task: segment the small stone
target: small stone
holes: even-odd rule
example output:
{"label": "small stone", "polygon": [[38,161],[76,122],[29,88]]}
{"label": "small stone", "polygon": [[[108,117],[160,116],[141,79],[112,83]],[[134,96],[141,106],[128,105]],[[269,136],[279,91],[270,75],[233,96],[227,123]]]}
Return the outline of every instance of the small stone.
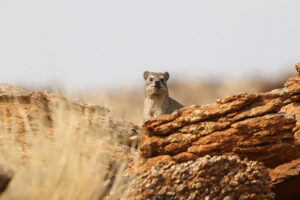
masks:
{"label": "small stone", "polygon": [[259,184],[261,182],[258,180],[255,180],[251,181],[251,184]]}
{"label": "small stone", "polygon": [[158,179],[153,179],[151,183],[152,185],[156,185],[158,181]]}
{"label": "small stone", "polygon": [[139,192],[137,193],[140,193],[144,190],[141,188],[140,187],[137,191]]}
{"label": "small stone", "polygon": [[213,175],[210,179],[212,183],[213,182],[217,180],[218,179],[214,176]]}
{"label": "small stone", "polygon": [[178,179],[174,181],[176,182],[175,183],[179,184],[183,181],[179,179]]}
{"label": "small stone", "polygon": [[240,184],[236,181],[234,180],[230,182],[230,186],[233,187],[235,187],[239,185]]}
{"label": "small stone", "polygon": [[193,161],[188,161],[187,164],[189,165],[193,164]]}
{"label": "small stone", "polygon": [[251,173],[253,170],[254,169],[250,167],[249,166],[246,170],[247,173]]}
{"label": "small stone", "polygon": [[176,189],[177,192],[181,192],[185,190],[184,189],[186,188],[186,185],[184,184],[180,184]]}
{"label": "small stone", "polygon": [[200,192],[199,191],[195,191],[191,196],[190,194],[190,197],[192,200],[197,199],[198,195],[199,197]]}
{"label": "small stone", "polygon": [[164,187],[163,187],[159,190],[158,195],[165,195],[167,191],[167,189],[165,185]]}
{"label": "small stone", "polygon": [[229,181],[229,179],[226,175],[223,179],[224,183],[228,183]]}
{"label": "small stone", "polygon": [[237,161],[238,158],[236,156],[232,156],[228,158],[230,162],[231,161],[234,162],[232,161]]}
{"label": "small stone", "polygon": [[255,170],[253,173],[253,175],[259,178],[260,177],[262,177],[262,173],[259,171]]}
{"label": "small stone", "polygon": [[215,162],[220,162],[222,158],[222,157],[219,156],[215,158]]}
{"label": "small stone", "polygon": [[194,185],[194,186],[196,189],[200,189],[202,186],[203,185],[199,182]]}
{"label": "small stone", "polygon": [[174,171],[176,167],[175,165],[172,165],[170,169],[172,170],[170,171]]}
{"label": "small stone", "polygon": [[152,176],[156,177],[160,175],[159,174],[158,170],[156,170],[153,166],[151,170]]}
{"label": "small stone", "polygon": [[205,194],[208,194],[209,193],[209,189],[207,187],[205,190]]}
{"label": "small stone", "polygon": [[170,191],[165,194],[168,196],[174,196],[175,194],[175,192],[171,191]]}
{"label": "small stone", "polygon": [[228,196],[226,196],[226,198],[225,196],[223,200],[232,200],[232,197]]}
{"label": "small stone", "polygon": [[240,174],[237,178],[237,179],[239,183],[243,183],[248,179],[247,175],[243,174]]}

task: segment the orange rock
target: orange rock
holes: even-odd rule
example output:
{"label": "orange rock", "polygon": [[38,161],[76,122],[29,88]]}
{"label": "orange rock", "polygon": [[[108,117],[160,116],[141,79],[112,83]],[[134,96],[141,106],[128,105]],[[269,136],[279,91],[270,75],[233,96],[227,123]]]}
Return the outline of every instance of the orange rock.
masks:
{"label": "orange rock", "polygon": [[[71,100],[64,97],[45,92],[43,93],[39,91],[26,89],[23,88],[5,84],[0,84],[0,119],[2,132],[10,133],[13,132],[21,137],[25,134],[29,132],[34,134],[38,131],[51,135],[53,126],[53,122],[51,116],[55,111],[60,112],[67,116],[77,115],[78,123],[78,127],[80,127],[80,123],[88,123],[95,128],[95,137],[97,133],[105,131],[106,133],[110,134],[121,143],[125,143],[131,145],[136,144],[138,139],[137,137],[140,133],[140,128],[132,123],[122,120],[112,119],[106,115],[110,112],[107,108],[97,105],[89,104],[79,100]],[[23,145],[22,138],[21,140],[21,145]],[[88,121],[86,118],[88,116]]]}
{"label": "orange rock", "polygon": [[293,200],[300,199],[300,194],[299,190],[300,186],[300,159],[296,159],[288,163],[283,164],[279,166],[274,169],[269,169],[269,174],[271,178],[271,183],[273,191],[276,193],[276,199]]}
{"label": "orange rock", "polygon": [[[136,187],[142,191],[135,191],[136,199],[150,198],[155,199],[167,198],[159,195],[167,195],[166,191],[171,190],[160,185],[153,185],[155,179],[152,173],[144,174],[148,170],[161,164],[161,157],[168,158],[164,160],[166,166],[178,166],[193,165],[206,155],[218,157],[236,155],[242,159],[249,159],[247,163],[255,161],[262,162],[268,169],[271,179],[271,185],[278,199],[300,199],[300,193],[298,189],[300,185],[300,105],[300,76],[288,78],[283,88],[264,93],[247,93],[225,97],[213,104],[202,106],[189,106],[175,112],[145,121],[142,128],[144,134],[140,139],[139,148],[142,162],[137,165],[141,176],[147,177],[151,182],[139,182],[139,175]],[[175,185],[177,189],[168,194],[179,200],[187,190],[189,195],[194,193],[188,187],[184,187],[165,176],[161,181],[170,185]],[[182,173],[177,174],[179,178],[178,183],[184,182],[186,179],[191,180],[193,176],[186,176]],[[257,197],[253,194],[249,194],[246,199],[268,199]],[[296,70],[300,72],[300,65],[296,64]],[[207,198],[217,198],[209,195],[215,194],[210,192]],[[207,176],[211,176],[212,171],[207,171]],[[197,198],[193,199],[204,199],[207,197],[203,196]],[[187,181],[187,186],[193,181]],[[187,171],[192,169],[188,166]],[[224,196],[224,199],[231,199]],[[259,187],[269,187],[264,185]]]}
{"label": "orange rock", "polygon": [[266,93],[247,93],[239,95],[230,96],[219,100],[214,104],[203,106],[195,106],[189,107],[179,110],[174,113],[151,119],[145,122],[143,126],[143,131],[146,135],[141,138],[140,149],[141,155],[146,158],[158,155],[170,155],[175,160],[179,162],[187,161],[188,158],[193,159],[206,155],[238,155],[242,158],[246,157],[252,160],[262,161],[267,167],[274,167],[294,159],[300,157],[300,147],[295,139],[293,130],[296,126],[296,119],[293,113],[288,114],[282,112],[282,108],[291,104],[295,103],[293,98],[295,95],[286,88],[282,88]]}
{"label": "orange rock", "polygon": [[194,161],[177,164],[171,162],[167,164],[157,163],[149,169],[138,176],[133,182],[125,199],[136,200],[153,199],[157,200],[162,199],[179,199],[202,200],[210,199],[219,200],[241,199],[256,200],[272,200],[276,196],[272,192],[269,183],[269,178],[267,170],[262,164],[255,161],[251,161],[249,162],[240,160],[237,156],[205,156]]}

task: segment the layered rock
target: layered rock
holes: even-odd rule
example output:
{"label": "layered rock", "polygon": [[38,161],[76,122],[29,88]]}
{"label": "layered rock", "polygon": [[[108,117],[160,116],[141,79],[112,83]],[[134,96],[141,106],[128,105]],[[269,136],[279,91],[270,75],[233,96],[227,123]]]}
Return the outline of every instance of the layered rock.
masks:
{"label": "layered rock", "polygon": [[[287,188],[293,188],[298,187],[300,170],[299,166],[300,152],[300,119],[300,75],[289,79],[286,83],[283,88],[264,93],[247,93],[229,96],[218,100],[213,104],[202,106],[190,106],[174,112],[168,115],[165,115],[145,121],[142,128],[144,134],[140,140],[140,153],[141,157],[138,167],[139,176],[144,176],[153,167],[159,165],[168,166],[168,164],[175,165],[183,165],[187,163],[197,163],[198,159],[206,155],[215,156],[231,156],[235,155],[242,159],[249,159],[249,162],[258,161],[264,164],[268,169],[271,179],[270,185],[277,196],[276,199],[300,199],[300,193],[295,188],[293,192],[288,192]],[[138,192],[135,194],[149,195],[152,190],[158,192],[159,186],[158,185],[146,192]],[[300,66],[296,64],[296,69],[300,72]],[[181,198],[180,194],[175,193],[176,198]],[[168,184],[173,185],[176,183],[170,180]],[[189,164],[186,170],[192,170]],[[180,177],[185,173],[182,172],[177,175]],[[282,195],[290,193],[289,197]],[[159,194],[154,197],[160,199]],[[268,188],[268,183],[263,186]],[[295,187],[289,187],[292,183]],[[266,199],[258,197],[255,199]],[[198,199],[205,199],[204,196]],[[239,199],[236,196],[232,199]],[[150,180],[155,179],[151,176]],[[206,174],[210,174],[209,170]]]}
{"label": "layered rock", "polygon": [[212,155],[239,155],[241,158],[248,157],[249,159],[261,161],[268,167],[274,167],[294,159],[300,156],[300,148],[295,139],[293,130],[296,125],[296,120],[294,115],[279,112],[283,107],[294,102],[298,96],[296,90],[293,94],[288,88],[284,88],[265,93],[257,93],[253,94],[249,93],[231,96],[219,100],[214,104],[203,106],[191,106],[175,112],[169,115],[166,115],[146,121],[143,127],[144,135],[140,147],[142,157],[153,157],[157,155],[168,155],[178,162],[183,162],[196,159],[207,154]]}
{"label": "layered rock", "polygon": [[[300,185],[300,108],[300,76],[289,78],[283,88],[264,93],[247,93],[229,96],[218,100],[215,104],[200,106],[190,106],[166,115],[146,121],[142,127],[144,135],[138,139],[140,132],[139,128],[133,124],[122,120],[116,120],[107,116],[108,109],[100,106],[87,104],[81,101],[72,101],[64,97],[21,88],[3,84],[0,85],[0,135],[15,133],[20,142],[20,146],[23,150],[31,147],[24,139],[28,133],[32,135],[43,133],[51,138],[58,123],[70,123],[75,126],[75,130],[89,134],[86,154],[87,158],[93,150],[101,146],[107,159],[103,163],[111,173],[107,177],[103,198],[108,196],[119,168],[115,167],[116,171],[110,170],[115,166],[124,165],[136,158],[129,146],[136,145],[139,139],[140,158],[137,164],[133,162],[127,170],[132,173],[137,168],[137,176],[128,192],[127,199],[233,199],[274,199],[274,192],[277,199],[300,199],[300,194],[297,189]],[[132,181],[132,177],[124,178],[124,186]],[[57,115],[62,115],[63,122],[55,120]],[[4,182],[4,190],[11,177]],[[99,138],[109,138],[106,140],[96,140]],[[82,129],[87,126],[89,131]]]}
{"label": "layered rock", "polygon": [[30,90],[5,84],[0,84],[0,131],[9,133],[13,132],[22,135],[26,133],[35,133],[43,128],[43,132],[51,135],[56,122],[53,121],[53,116],[57,115],[61,115],[65,116],[67,122],[68,116],[75,115],[78,122],[78,128],[84,123],[95,129],[93,133],[95,137],[104,132],[107,136],[116,139],[121,143],[125,143],[131,145],[137,143],[137,137],[140,132],[139,127],[129,122],[122,120],[113,119],[107,116],[109,109],[98,105],[89,104],[79,100],[70,100],[64,97],[35,90]]}

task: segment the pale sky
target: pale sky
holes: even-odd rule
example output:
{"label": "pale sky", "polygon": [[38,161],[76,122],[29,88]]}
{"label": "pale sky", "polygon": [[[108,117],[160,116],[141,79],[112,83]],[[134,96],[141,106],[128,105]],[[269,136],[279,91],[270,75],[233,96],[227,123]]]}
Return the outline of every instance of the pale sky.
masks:
{"label": "pale sky", "polygon": [[269,78],[275,78],[286,72],[294,70],[293,65],[300,61],[300,0],[164,0],[0,0],[0,82],[4,83],[32,85],[44,85],[61,83],[73,89],[82,89],[104,85],[115,87],[121,84],[132,85],[141,83],[143,70],[158,71],[169,71],[172,77],[188,76],[203,77],[259,76]]}

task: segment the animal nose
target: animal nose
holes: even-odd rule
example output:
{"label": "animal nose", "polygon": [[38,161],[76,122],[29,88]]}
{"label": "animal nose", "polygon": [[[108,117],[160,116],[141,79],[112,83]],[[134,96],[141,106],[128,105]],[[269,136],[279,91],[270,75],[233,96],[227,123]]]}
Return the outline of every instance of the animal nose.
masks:
{"label": "animal nose", "polygon": [[160,85],[160,81],[155,81],[155,85]]}

